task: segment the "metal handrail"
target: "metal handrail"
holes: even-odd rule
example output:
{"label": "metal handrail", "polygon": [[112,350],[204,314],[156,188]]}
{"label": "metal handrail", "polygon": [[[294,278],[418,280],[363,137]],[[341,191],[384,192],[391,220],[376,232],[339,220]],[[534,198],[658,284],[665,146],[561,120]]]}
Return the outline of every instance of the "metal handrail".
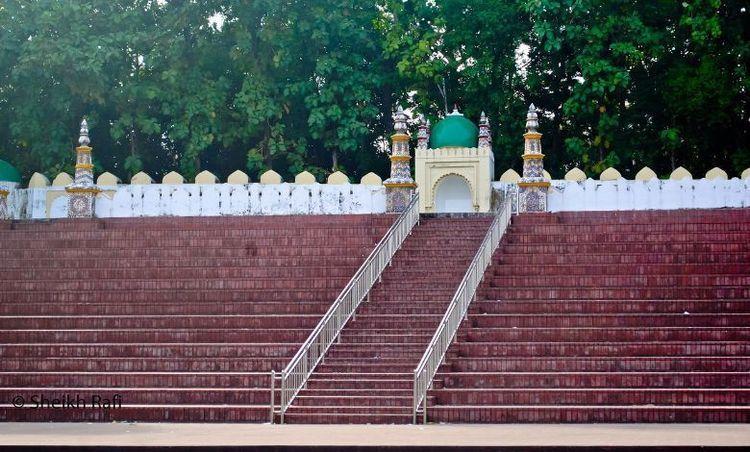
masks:
{"label": "metal handrail", "polygon": [[476,291],[510,221],[512,208],[511,203],[506,201],[502,205],[457,289],[443,317],[421,359],[414,371],[413,394],[413,423],[416,423],[419,410],[424,402],[423,420],[426,424],[427,412],[427,392],[431,387],[435,376],[439,367],[443,361],[446,353],[468,311],[468,307],[475,295]]}
{"label": "metal handrail", "polygon": [[[278,377],[280,381],[279,390],[280,394],[279,407],[280,423],[284,422],[284,414],[330,347],[338,338],[341,331],[374,285],[380,279],[381,274],[419,219],[419,198],[417,192],[408,205],[370,254],[333,303],[295,355]],[[275,410],[272,402],[271,410]]]}

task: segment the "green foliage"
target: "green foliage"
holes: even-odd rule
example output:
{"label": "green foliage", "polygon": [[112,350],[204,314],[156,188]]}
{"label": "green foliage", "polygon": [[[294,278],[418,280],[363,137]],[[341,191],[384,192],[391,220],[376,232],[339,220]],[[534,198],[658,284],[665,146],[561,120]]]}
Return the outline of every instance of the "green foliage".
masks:
{"label": "green foliage", "polygon": [[[7,0],[0,7],[0,159],[11,161],[28,178],[32,172],[72,171],[77,125],[83,115],[89,119],[97,167],[127,179],[141,169],[157,177],[174,169],[190,178],[205,168],[223,177],[244,166],[253,178],[271,167],[287,179],[306,169],[321,179],[338,168],[355,178],[372,170],[387,178],[388,161],[381,144],[392,128],[391,113],[398,102],[435,122],[455,103],[475,123],[483,110],[491,117],[497,171],[519,167],[525,110],[532,101],[540,108],[546,166],[556,177],[576,165],[593,175],[612,165],[628,176],[647,164],[663,175],[682,164],[697,174],[715,165],[739,171],[750,165],[750,89],[746,2],[739,0],[440,0],[354,2],[350,0],[209,0],[198,2],[138,0]],[[528,59],[517,56],[525,48]]]}
{"label": "green foliage", "polygon": [[746,152],[748,117],[747,76],[747,43],[742,36],[741,1],[701,0],[678,2],[667,1],[525,0],[522,8],[531,15],[533,24],[530,39],[532,62],[529,67],[531,96],[549,87],[550,93],[534,101],[552,116],[551,134],[566,137],[560,141],[544,137],[547,153],[559,171],[577,165],[594,174],[615,163],[625,175],[632,174],[645,164],[664,174],[681,165],[691,168],[697,175],[713,166],[740,169],[730,156]]}

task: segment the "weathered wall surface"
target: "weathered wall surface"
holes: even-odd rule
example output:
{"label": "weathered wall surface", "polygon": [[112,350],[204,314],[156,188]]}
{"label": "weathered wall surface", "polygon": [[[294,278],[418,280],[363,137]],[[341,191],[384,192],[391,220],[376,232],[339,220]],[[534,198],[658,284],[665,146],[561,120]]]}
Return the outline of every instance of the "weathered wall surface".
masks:
{"label": "weathered wall surface", "polygon": [[[101,188],[105,191],[96,197],[96,217],[187,216],[258,215],[349,214],[385,213],[385,188],[381,185],[343,184],[339,185],[319,184],[253,184],[174,184],[124,185]],[[16,207],[13,218],[43,219],[48,218],[62,218],[67,216],[67,199],[61,187],[48,187],[14,191],[21,204],[26,204],[24,209]],[[62,196],[54,197],[60,190]]]}
{"label": "weathered wall surface", "polygon": [[[697,179],[667,180],[651,179],[646,181],[638,180],[627,180],[622,179],[607,181],[589,179],[582,181],[552,180],[548,198],[548,209],[553,212],[558,211],[594,211],[675,209],[741,207],[750,207],[750,179]],[[494,182],[492,187],[497,191],[504,192],[512,188],[510,183]]]}
{"label": "weathered wall surface", "polygon": [[[340,185],[318,184],[180,184],[122,185],[114,187],[102,187],[105,191],[96,198],[96,217],[183,216],[336,214],[383,213],[386,205],[385,188],[381,185],[344,184]],[[750,207],[750,179],[734,179],[628,180],[605,181],[589,179],[582,181],[553,180],[548,197],[549,211],[587,211],[744,207]],[[67,200],[63,187],[51,187],[11,190],[8,201],[12,218],[25,219],[62,218],[67,216]],[[512,196],[516,192],[514,183],[492,182],[493,190]]]}
{"label": "weathered wall surface", "polygon": [[728,179],[699,179],[665,180],[653,179],[646,181],[621,179],[613,181],[598,181],[590,179],[581,182],[567,181],[553,181],[549,194],[549,211],[603,210],[636,210],[741,207],[750,207],[750,180]]}

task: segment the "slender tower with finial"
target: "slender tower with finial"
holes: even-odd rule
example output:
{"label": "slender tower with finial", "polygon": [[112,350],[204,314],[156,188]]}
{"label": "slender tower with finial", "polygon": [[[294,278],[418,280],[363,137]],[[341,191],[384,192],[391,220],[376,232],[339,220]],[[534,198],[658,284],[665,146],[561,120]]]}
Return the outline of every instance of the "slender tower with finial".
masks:
{"label": "slender tower with finial", "polygon": [[94,205],[96,196],[100,191],[94,183],[93,168],[91,155],[92,149],[89,145],[90,143],[88,125],[85,118],[81,121],[79,141],[79,145],[76,149],[76,156],[75,177],[73,183],[66,187],[68,195],[68,218],[92,218],[94,215]]}
{"label": "slender tower with finial", "polygon": [[537,131],[539,125],[537,112],[535,106],[531,103],[527,115],[524,152],[522,156],[524,161],[523,168],[523,175],[518,183],[519,191],[519,202],[518,209],[519,213],[526,212],[543,212],[547,210],[547,192],[551,182],[544,175],[543,160],[544,156],[541,151],[541,140],[542,134]]}
{"label": "slender tower with finial", "polygon": [[425,119],[423,115],[420,115],[419,120],[419,124],[417,140],[417,149],[428,149],[429,145],[430,133],[430,121]]}
{"label": "slender tower with finial", "polygon": [[480,118],[478,140],[478,149],[484,149],[491,150],[491,141],[492,143],[489,121],[484,111],[482,111]]}
{"label": "slender tower with finial", "polygon": [[400,105],[397,110],[394,116],[394,133],[391,137],[392,143],[392,147],[390,156],[391,164],[391,172],[390,177],[382,183],[386,189],[386,211],[396,213],[404,211],[408,205],[412,197],[416,187],[414,180],[411,175],[410,162],[411,158],[409,144],[409,136],[407,128],[406,115]]}
{"label": "slender tower with finial", "polygon": [[0,181],[0,220],[5,220],[11,218],[10,213],[10,209],[8,203],[8,197],[11,191],[6,187],[4,186],[3,181]]}

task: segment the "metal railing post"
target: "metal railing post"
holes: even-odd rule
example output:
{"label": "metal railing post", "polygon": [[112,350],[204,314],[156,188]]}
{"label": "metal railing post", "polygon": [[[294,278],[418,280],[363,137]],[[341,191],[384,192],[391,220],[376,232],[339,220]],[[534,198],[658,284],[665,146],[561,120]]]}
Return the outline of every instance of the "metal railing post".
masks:
{"label": "metal railing post", "polygon": [[271,369],[271,383],[270,388],[271,386],[270,395],[270,423],[273,424],[274,422],[275,395],[275,371]]}

